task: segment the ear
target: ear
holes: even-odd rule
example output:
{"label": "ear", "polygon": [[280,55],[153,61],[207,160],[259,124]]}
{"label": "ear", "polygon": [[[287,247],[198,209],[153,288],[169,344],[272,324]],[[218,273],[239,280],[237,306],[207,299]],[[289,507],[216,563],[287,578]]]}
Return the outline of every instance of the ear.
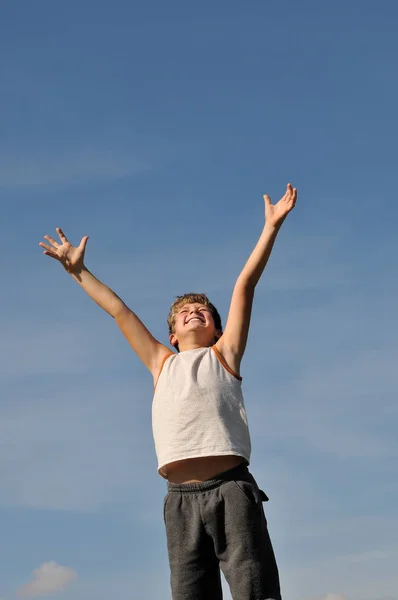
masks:
{"label": "ear", "polygon": [[215,339],[218,340],[220,339],[223,334],[223,331],[221,330],[216,330],[215,335]]}
{"label": "ear", "polygon": [[175,334],[170,334],[169,337],[170,344],[174,347],[177,343],[178,345],[178,340]]}

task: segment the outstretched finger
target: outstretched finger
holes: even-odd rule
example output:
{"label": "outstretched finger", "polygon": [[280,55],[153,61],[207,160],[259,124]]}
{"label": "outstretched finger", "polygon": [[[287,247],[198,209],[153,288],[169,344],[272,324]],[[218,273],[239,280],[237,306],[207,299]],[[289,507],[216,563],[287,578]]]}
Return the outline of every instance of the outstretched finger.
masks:
{"label": "outstretched finger", "polygon": [[79,247],[80,250],[84,251],[88,240],[89,238],[89,236],[84,236],[81,241]]}
{"label": "outstretched finger", "polygon": [[293,203],[294,204],[296,196],[296,190],[297,189],[293,188],[291,184],[288,184],[287,192],[287,196],[289,203]]}
{"label": "outstretched finger", "polygon": [[64,243],[68,243],[68,241],[63,231],[58,227],[56,230],[63,244]]}
{"label": "outstretched finger", "polygon": [[50,242],[54,247],[54,248],[58,248],[59,247],[59,243],[54,240],[51,236],[45,235],[44,238]]}
{"label": "outstretched finger", "polygon": [[44,248],[49,252],[55,254],[57,254],[54,252],[54,248],[42,242],[40,242],[39,245]]}
{"label": "outstretched finger", "polygon": [[50,256],[52,258],[59,260],[59,257],[54,253],[50,251],[44,251],[43,254]]}

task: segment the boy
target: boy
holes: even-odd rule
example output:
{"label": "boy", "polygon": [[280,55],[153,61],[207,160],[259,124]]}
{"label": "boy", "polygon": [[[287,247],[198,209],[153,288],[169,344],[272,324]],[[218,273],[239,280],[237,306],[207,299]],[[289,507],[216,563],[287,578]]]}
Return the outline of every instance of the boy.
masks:
{"label": "boy", "polygon": [[152,409],[153,434],[158,461],[158,473],[167,480],[167,493],[164,500],[164,513],[173,600],[222,600],[220,567],[229,585],[234,600],[281,600],[278,571],[261,502],[268,499],[249,471],[251,447],[246,412],[241,389],[240,365],[247,341],[254,291],[270,255],[277,234],[286,216],[295,206],[297,190],[288,184],[285,195],[274,206],[265,194],[265,225],[257,244],[238,278],[233,291],[227,323],[223,333],[219,313],[204,294],[188,294],[178,297],[171,308],[168,321],[170,343],[178,352],[173,352],[155,339],[139,319],[116,294],[92,275],[83,264],[88,236],[83,237],[78,247],[71,246],[61,229],[57,229],[61,244],[48,236],[44,236],[51,245],[40,242],[45,254],[58,260],[90,297],[113,317],[133,348],[152,374],[155,388]]}

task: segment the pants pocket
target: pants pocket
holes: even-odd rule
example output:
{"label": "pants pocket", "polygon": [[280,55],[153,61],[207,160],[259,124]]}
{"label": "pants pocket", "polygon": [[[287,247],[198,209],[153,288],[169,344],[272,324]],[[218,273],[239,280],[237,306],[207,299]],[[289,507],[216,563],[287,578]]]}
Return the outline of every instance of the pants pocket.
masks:
{"label": "pants pocket", "polygon": [[245,498],[246,502],[250,504],[253,507],[258,507],[261,501],[259,491],[256,484],[252,483],[248,481],[240,480],[234,480],[235,487],[239,490],[240,494]]}
{"label": "pants pocket", "polygon": [[261,506],[261,503],[269,500],[268,496],[266,495],[264,491],[260,489],[255,481],[252,482],[243,480],[234,480],[235,486],[239,491],[251,505],[256,507]]}
{"label": "pants pocket", "polygon": [[164,523],[166,523],[166,507],[169,496],[169,493],[167,493],[164,498],[163,507],[163,511]]}

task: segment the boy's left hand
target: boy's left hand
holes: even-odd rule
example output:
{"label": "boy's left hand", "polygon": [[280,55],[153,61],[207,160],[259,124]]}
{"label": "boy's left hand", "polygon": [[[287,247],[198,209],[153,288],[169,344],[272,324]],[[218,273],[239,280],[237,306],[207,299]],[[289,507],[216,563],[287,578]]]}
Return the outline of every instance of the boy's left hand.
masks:
{"label": "boy's left hand", "polygon": [[287,186],[285,195],[274,205],[272,204],[269,196],[264,194],[266,223],[271,226],[276,227],[281,225],[289,212],[294,208],[297,196],[297,189],[292,187],[290,183]]}

